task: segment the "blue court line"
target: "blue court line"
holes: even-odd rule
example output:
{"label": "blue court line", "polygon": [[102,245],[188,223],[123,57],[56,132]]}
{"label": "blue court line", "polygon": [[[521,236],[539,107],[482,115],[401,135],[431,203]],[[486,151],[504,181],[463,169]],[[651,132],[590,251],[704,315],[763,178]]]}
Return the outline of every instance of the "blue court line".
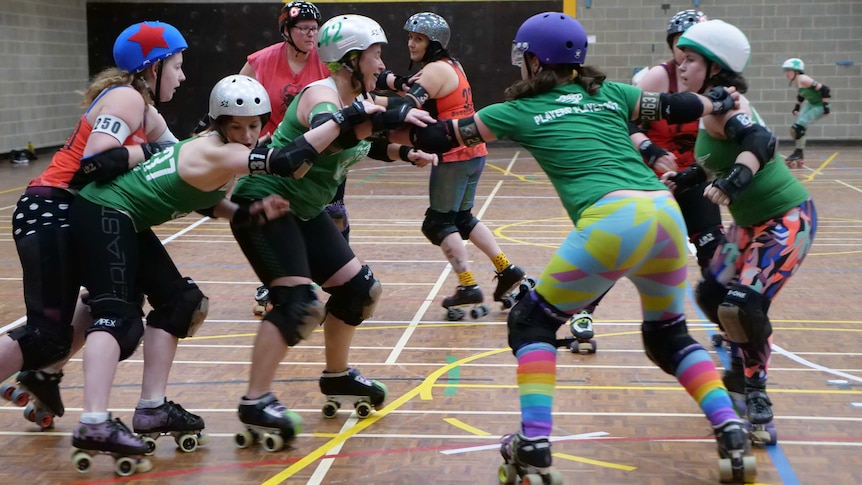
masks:
{"label": "blue court line", "polygon": [[[788,485],[799,485],[801,483],[793,470],[792,466],[780,446],[780,442],[773,445],[765,447],[776,469],[783,484]],[[730,356],[723,346],[714,348],[725,370],[730,369]],[[697,315],[700,320],[707,320],[705,316],[696,304],[691,286],[687,284],[686,289],[687,298],[691,301]],[[706,331],[709,342],[712,342],[712,336],[718,332],[708,327]]]}

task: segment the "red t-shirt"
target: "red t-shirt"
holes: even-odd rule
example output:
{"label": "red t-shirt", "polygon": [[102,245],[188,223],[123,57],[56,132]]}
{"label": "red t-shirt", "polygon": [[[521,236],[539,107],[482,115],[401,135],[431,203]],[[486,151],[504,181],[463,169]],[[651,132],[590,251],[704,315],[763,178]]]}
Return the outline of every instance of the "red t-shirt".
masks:
{"label": "red t-shirt", "polygon": [[[685,169],[695,162],[694,153],[694,147],[698,131],[698,121],[680,124],[669,124],[663,120],[650,122],[646,134],[653,143],[676,155],[679,170]],[[676,62],[672,60],[660,65],[667,71],[669,83],[668,92],[673,93],[678,92],[678,84],[676,74]]]}
{"label": "red t-shirt", "polygon": [[261,134],[274,133],[278,125],[283,119],[288,106],[299,92],[310,83],[330,76],[330,72],[326,65],[320,60],[316,49],[308,53],[307,61],[302,70],[298,73],[293,72],[286,57],[287,43],[283,42],[262,49],[248,56],[247,60],[250,66],[254,69],[255,77],[266,89],[270,99],[272,111],[268,124],[262,128]]}

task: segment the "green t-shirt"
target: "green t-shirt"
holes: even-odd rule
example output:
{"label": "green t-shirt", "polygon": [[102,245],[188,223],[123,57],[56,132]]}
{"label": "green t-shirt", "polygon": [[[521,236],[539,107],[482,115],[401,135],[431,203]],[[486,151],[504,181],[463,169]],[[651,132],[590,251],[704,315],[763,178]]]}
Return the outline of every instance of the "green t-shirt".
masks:
{"label": "green t-shirt", "polygon": [[132,218],[137,233],[170,220],[182,217],[196,210],[214,206],[226,196],[226,186],[207,193],[190,185],[181,178],[178,172],[179,153],[184,145],[195,138],[191,138],[178,143],[153,156],[133,169],[106,183],[92,183],[84,187],[79,195],[89,201],[118,210]]}
{"label": "green t-shirt", "polygon": [[[370,148],[370,143],[362,139],[356,146],[331,155],[320,154],[305,176],[299,179],[286,178],[269,175],[249,175],[241,177],[232,191],[232,197],[247,200],[260,200],[271,194],[278,194],[290,201],[290,212],[301,219],[306,220],[316,217],[334,197],[338,187],[346,177],[349,167],[365,158]],[[337,91],[332,79],[329,78],[309,84],[295,99],[288,108],[284,118],[273,135],[271,146],[277,148],[284,146],[309,130],[297,120],[296,113],[300,98],[308,87],[323,84]]]}
{"label": "green t-shirt", "polygon": [[809,103],[813,105],[823,105],[822,95],[820,91],[813,88],[814,87],[810,87],[798,88],[798,95],[804,98]]}
{"label": "green t-shirt", "polygon": [[549,178],[570,218],[576,223],[584,210],[612,191],[621,190],[657,191],[667,189],[644,162],[630,139],[628,123],[641,95],[641,89],[625,84],[606,81],[596,95],[590,96],[584,88],[572,82],[536,96],[492,105],[478,111],[479,117],[498,139],[510,139],[517,142],[530,152]]}
{"label": "green t-shirt", "polygon": [[[728,209],[736,223],[741,226],[751,226],[778,216],[807,200],[810,196],[806,188],[800,183],[777,154],[755,174],[750,185],[743,189]],[[716,179],[725,176],[733,166],[739,153],[743,151],[735,141],[731,140],[713,138],[702,126],[698,134],[695,146],[695,156],[698,163],[711,172]],[[752,120],[765,126],[752,106]]]}

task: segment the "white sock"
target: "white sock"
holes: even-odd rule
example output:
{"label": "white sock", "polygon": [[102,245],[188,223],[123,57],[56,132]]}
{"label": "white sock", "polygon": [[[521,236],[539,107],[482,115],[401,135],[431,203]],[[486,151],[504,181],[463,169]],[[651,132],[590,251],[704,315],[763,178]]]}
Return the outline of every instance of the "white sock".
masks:
{"label": "white sock", "polygon": [[162,397],[154,399],[139,399],[137,407],[139,409],[149,409],[156,408],[166,403],[166,397],[162,395]]}
{"label": "white sock", "polygon": [[86,413],[86,412],[81,414],[80,423],[93,424],[98,424],[109,420],[110,416],[109,412],[100,412]]}

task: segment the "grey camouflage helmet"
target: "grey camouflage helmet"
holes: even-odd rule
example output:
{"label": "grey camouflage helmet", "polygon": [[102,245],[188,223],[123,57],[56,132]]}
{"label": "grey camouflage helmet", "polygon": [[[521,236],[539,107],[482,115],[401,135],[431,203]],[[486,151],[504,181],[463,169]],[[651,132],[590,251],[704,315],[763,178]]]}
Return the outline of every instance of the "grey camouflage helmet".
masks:
{"label": "grey camouflage helmet", "polygon": [[405,31],[423,34],[429,38],[429,41],[437,41],[443,49],[446,49],[451,36],[451,32],[448,24],[444,18],[432,12],[422,12],[412,15],[406,22],[404,28]]}

